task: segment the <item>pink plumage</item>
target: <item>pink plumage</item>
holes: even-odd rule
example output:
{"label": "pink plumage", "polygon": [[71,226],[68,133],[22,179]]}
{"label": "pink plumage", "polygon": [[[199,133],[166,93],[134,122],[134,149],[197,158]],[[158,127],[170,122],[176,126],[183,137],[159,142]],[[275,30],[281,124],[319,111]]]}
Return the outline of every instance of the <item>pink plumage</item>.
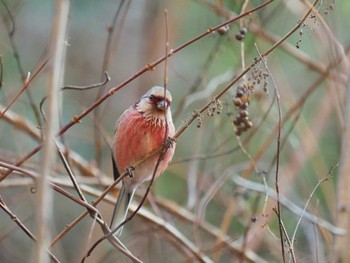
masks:
{"label": "pink plumage", "polygon": [[[172,100],[171,94],[162,87],[157,86],[152,88],[144,95],[131,107],[124,112],[117,121],[112,151],[112,155],[114,167],[114,178],[116,179],[129,167],[137,165],[136,169],[133,173],[134,178],[126,177],[123,179],[123,183],[116,205],[111,224],[111,228],[116,227],[125,220],[127,212],[130,202],[137,187],[145,181],[151,179],[155,170],[160,154],[160,152],[151,156],[156,150],[161,148],[164,142],[168,137],[172,138],[175,133],[175,128],[172,119],[170,104]],[[172,158],[175,148],[175,144],[167,150],[163,158],[160,162],[155,175],[157,177],[164,172]],[[142,160],[146,160],[138,165],[137,164]],[[117,234],[121,235],[121,229]]]}

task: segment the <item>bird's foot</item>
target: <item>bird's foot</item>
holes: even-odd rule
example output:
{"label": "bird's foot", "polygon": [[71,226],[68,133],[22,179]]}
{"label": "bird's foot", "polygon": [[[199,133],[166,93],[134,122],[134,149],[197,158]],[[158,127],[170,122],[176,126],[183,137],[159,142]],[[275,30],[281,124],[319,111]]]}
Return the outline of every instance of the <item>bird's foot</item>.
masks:
{"label": "bird's foot", "polygon": [[165,142],[165,145],[166,149],[172,148],[176,142],[176,139],[170,137],[169,136]]}
{"label": "bird's foot", "polygon": [[126,167],[125,171],[128,177],[133,178],[134,178],[134,174],[135,168],[134,166],[129,166],[127,167]]}

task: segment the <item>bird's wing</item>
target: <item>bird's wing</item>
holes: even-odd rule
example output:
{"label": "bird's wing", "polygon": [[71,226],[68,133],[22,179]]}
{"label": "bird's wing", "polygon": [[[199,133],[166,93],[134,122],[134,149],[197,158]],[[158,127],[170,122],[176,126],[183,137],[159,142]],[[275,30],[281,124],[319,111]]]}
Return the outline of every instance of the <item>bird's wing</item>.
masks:
{"label": "bird's wing", "polygon": [[114,180],[118,179],[120,177],[120,173],[116,165],[115,160],[112,152],[112,160],[113,170]]}

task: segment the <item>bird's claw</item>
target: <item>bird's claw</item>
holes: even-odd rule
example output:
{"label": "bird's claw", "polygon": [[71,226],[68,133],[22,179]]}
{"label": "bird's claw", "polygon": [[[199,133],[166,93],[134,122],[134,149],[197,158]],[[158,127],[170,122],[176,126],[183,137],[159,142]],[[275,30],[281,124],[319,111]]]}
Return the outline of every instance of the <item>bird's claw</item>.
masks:
{"label": "bird's claw", "polygon": [[125,171],[128,177],[133,178],[134,178],[134,174],[135,168],[134,166],[129,166],[127,167],[126,167]]}
{"label": "bird's claw", "polygon": [[165,145],[166,149],[171,148],[173,147],[176,142],[176,139],[169,137],[168,137],[165,143]]}

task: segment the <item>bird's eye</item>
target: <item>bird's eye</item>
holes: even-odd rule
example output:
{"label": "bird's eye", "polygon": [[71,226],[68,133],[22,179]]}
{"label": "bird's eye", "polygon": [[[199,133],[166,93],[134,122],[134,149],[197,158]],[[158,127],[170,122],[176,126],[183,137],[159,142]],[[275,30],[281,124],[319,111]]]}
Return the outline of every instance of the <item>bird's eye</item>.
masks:
{"label": "bird's eye", "polygon": [[154,95],[150,95],[149,98],[152,102],[155,98],[155,96]]}

